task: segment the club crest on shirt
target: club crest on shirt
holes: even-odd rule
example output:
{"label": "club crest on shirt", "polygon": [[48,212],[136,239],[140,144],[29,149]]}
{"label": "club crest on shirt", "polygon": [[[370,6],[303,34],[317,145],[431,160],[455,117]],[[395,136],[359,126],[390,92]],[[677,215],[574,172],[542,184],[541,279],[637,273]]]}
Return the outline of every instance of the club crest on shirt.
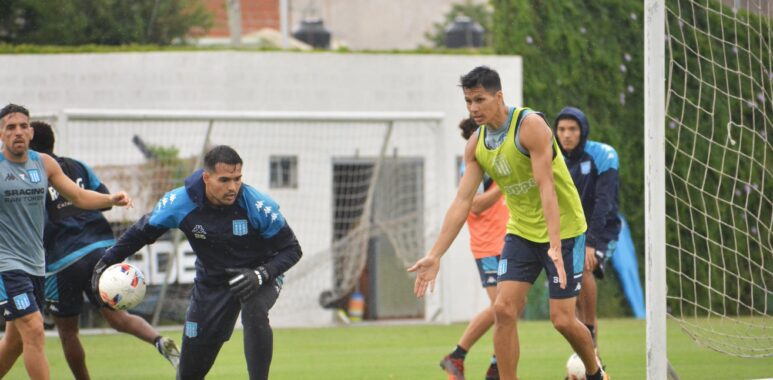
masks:
{"label": "club crest on shirt", "polygon": [[238,219],[240,220],[233,220],[232,224],[233,234],[235,236],[243,236],[247,234],[248,233],[248,229],[247,220],[243,219]]}
{"label": "club crest on shirt", "polygon": [[586,175],[589,174],[591,170],[591,162],[589,161],[583,161],[585,162],[581,162],[580,166],[582,175]]}
{"label": "club crest on shirt", "polygon": [[41,179],[40,173],[38,169],[31,169],[27,170],[30,180],[33,183],[38,183],[42,180]]}

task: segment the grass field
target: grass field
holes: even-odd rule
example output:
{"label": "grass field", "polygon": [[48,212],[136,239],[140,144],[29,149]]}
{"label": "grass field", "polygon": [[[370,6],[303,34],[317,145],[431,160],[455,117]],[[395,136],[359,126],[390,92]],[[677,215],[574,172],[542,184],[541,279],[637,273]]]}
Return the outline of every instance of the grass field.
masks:
{"label": "grass field", "polygon": [[[455,344],[466,325],[367,325],[346,327],[311,329],[275,329],[275,350],[270,379],[445,379],[437,363]],[[88,365],[93,379],[174,379],[172,367],[159,356],[153,347],[127,335],[94,335],[81,337],[87,352]],[[669,327],[669,359],[682,379],[756,379],[773,377],[773,359],[742,359],[729,357],[697,346],[672,323]],[[613,380],[645,380],[645,321],[619,319],[602,321],[600,343],[605,362]],[[563,379],[563,365],[572,351],[547,321],[523,321],[519,328],[522,350],[519,371],[521,378],[527,380],[550,380]],[[246,379],[246,365],[242,353],[241,330],[224,346],[207,379]],[[482,379],[492,351],[490,332],[470,352],[466,361],[467,379]],[[53,379],[70,379],[71,375],[62,355],[58,339],[52,337],[45,342]],[[6,379],[26,379],[22,361],[18,361]],[[179,338],[180,331],[172,331],[170,335]]]}

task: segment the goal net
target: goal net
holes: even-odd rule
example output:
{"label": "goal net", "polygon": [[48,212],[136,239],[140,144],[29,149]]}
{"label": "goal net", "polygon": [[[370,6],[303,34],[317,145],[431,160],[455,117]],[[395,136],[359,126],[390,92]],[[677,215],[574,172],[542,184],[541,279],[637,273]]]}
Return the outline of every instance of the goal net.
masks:
{"label": "goal net", "polygon": [[[366,318],[423,317],[424,305],[411,294],[413,283],[404,269],[424,254],[425,241],[439,226],[440,208],[436,201],[443,171],[441,113],[360,113],[222,113],[65,111],[56,122],[57,154],[79,159],[89,164],[111,190],[126,190],[134,199],[134,209],[116,208],[105,214],[119,233],[151,209],[165,192],[177,187],[200,163],[203,152],[213,145],[225,144],[234,147],[243,159],[243,181],[268,194],[278,202],[284,215],[298,237],[304,251],[302,260],[286,274],[281,296],[272,310],[272,324],[276,326],[303,326],[328,324],[334,321],[338,309],[346,310],[348,298],[355,289],[364,294]],[[170,234],[129,259],[145,272],[151,286],[146,300],[137,311],[145,314],[156,313],[162,321],[181,322],[184,317],[195,269],[195,257],[183,235]]]}
{"label": "goal net", "polygon": [[773,129],[773,55],[770,50],[773,39],[773,2],[765,0],[666,0],[666,126],[665,130],[666,168],[666,239],[667,303],[668,315],[697,343],[726,354],[744,357],[772,357],[773,353],[773,238],[771,228],[773,221],[773,147],[770,140]]}

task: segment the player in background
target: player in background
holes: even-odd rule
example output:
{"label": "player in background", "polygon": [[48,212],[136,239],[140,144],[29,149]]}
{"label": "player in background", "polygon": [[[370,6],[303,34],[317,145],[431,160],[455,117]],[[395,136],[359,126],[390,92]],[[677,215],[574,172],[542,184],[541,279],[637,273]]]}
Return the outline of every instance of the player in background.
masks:
{"label": "player in background", "polygon": [[577,302],[578,319],[588,327],[598,354],[598,344],[597,295],[596,278],[603,279],[606,261],[614,251],[621,226],[621,222],[618,216],[619,168],[618,156],[614,148],[604,143],[588,140],[590,128],[586,116],[580,109],[573,107],[566,107],[559,112],[554,124],[555,133],[574,183],[579,192],[588,226],[585,243],[585,261],[583,270],[582,287]]}
{"label": "player in background", "polygon": [[[470,248],[475,259],[482,284],[489,298],[491,305],[476,315],[469,323],[453,352],[445,356],[439,365],[448,373],[450,379],[464,379],[464,361],[467,353],[483,334],[485,334],[494,323],[494,313],[493,306],[496,295],[496,286],[498,261],[503,247],[509,213],[502,193],[490,177],[484,174],[483,180],[472,200],[471,210],[466,219],[470,237]],[[463,138],[468,141],[470,137],[479,127],[471,117],[460,121],[459,127]],[[485,376],[485,380],[494,380],[499,379],[496,356],[492,355],[491,362]],[[464,164],[460,167],[461,175],[464,176]]]}
{"label": "player in background", "polygon": [[269,196],[242,182],[242,159],[232,147],[220,145],[209,150],[204,157],[204,169],[197,170],[185,180],[185,185],[170,191],[157,203],[155,209],[130,227],[107,252],[96,266],[92,278],[93,291],[98,292],[98,278],[105,268],[123,260],[144,246],[152,243],[171,228],[178,228],[185,234],[196,256],[196,275],[184,328],[182,348],[177,378],[187,380],[204,379],[214,362],[223,343],[230,339],[237,317],[241,310],[244,329],[244,350],[250,380],[267,379],[273,351],[273,338],[268,314],[278,297],[282,286],[283,274],[299,260],[302,254],[300,246],[292,230],[279,210],[278,204]]}
{"label": "player in background", "polygon": [[[53,188],[49,187],[46,202],[47,218],[44,233],[44,245],[46,256],[45,294],[47,307],[53,318],[58,331],[65,357],[75,379],[86,380],[90,378],[85,359],[85,352],[79,338],[79,317],[82,310],[84,292],[94,306],[104,305],[92,295],[90,281],[93,268],[109,246],[115,243],[112,227],[100,211],[84,210],[76,207],[57,193]],[[31,123],[35,135],[30,143],[30,149],[53,157],[68,177],[81,187],[105,194],[109,191],[87,164],[71,158],[54,155],[55,136],[52,127],[47,123],[36,121]],[[120,310],[113,310],[105,306],[99,309],[100,313],[114,330],[131,334],[144,341],[154,345],[163,356],[176,368],[179,361],[179,350],[172,339],[163,337],[143,318]]]}
{"label": "player in background", "polygon": [[589,330],[575,317],[576,297],[580,289],[584,248],[584,233],[586,226],[580,199],[551,130],[543,115],[526,108],[508,107],[505,103],[498,72],[481,65],[461,78],[461,85],[469,113],[481,128],[470,139],[465,150],[464,161],[466,169],[455,198],[446,213],[440,233],[433,246],[409,271],[417,273],[414,292],[419,298],[433,288],[442,258],[463,225],[484,172],[494,180],[505,195],[510,213],[505,242],[498,268],[497,295],[494,306],[495,320],[494,342],[500,378],[508,380],[517,378],[517,365],[520,351],[516,325],[529,289],[544,267],[549,283],[551,321],[582,359],[590,380],[605,379],[606,375],[597,363]]}
{"label": "player in background", "polygon": [[79,208],[96,210],[109,208],[113,206],[131,206],[131,200],[126,193],[104,194],[81,188],[64,174],[61,167],[52,157],[28,149],[34,133],[29,121],[29,111],[23,106],[9,104],[0,110],[0,135],[3,145],[0,161],[0,309],[6,322],[5,333],[0,343],[0,378],[4,377],[21,354],[29,379],[49,379],[50,371],[44,349],[45,340],[42,310],[45,267],[43,240],[46,196],[49,185]]}

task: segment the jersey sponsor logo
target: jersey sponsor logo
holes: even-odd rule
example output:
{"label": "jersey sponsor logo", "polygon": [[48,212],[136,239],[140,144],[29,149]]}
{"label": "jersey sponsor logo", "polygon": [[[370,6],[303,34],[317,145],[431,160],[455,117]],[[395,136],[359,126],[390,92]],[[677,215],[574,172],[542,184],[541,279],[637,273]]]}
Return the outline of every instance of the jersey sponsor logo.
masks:
{"label": "jersey sponsor logo", "polygon": [[7,173],[4,180],[7,181],[12,181],[16,180],[16,177],[12,174],[14,173]]}
{"label": "jersey sponsor logo", "polygon": [[589,161],[585,161],[580,164],[581,172],[584,175],[586,175],[590,173],[591,169],[591,162]]}
{"label": "jersey sponsor logo", "polygon": [[42,188],[30,188],[28,189],[12,189],[3,191],[6,197],[18,196],[22,196],[35,195],[45,194],[46,189]]}
{"label": "jersey sponsor logo", "polygon": [[192,230],[192,232],[195,238],[200,239],[206,239],[206,232],[202,225],[196,224]]}
{"label": "jersey sponsor logo", "polygon": [[491,164],[495,172],[500,176],[509,176],[512,172],[506,157],[503,155],[496,155],[493,159]]}
{"label": "jersey sponsor logo", "polygon": [[24,310],[28,308],[31,304],[28,296],[26,293],[22,294],[21,294],[14,297],[13,298],[14,303],[17,310]]}
{"label": "jersey sponsor logo", "polygon": [[198,326],[196,322],[186,321],[184,329],[185,331],[185,335],[189,338],[195,338],[198,334]]}
{"label": "jersey sponsor logo", "polygon": [[518,183],[505,186],[504,190],[507,195],[514,196],[518,196],[526,193],[531,189],[536,187],[536,182],[533,177],[525,181]]}
{"label": "jersey sponsor logo", "polygon": [[38,183],[41,181],[41,177],[40,173],[38,169],[30,169],[28,170],[27,170],[30,180],[33,183]]}
{"label": "jersey sponsor logo", "polygon": [[239,219],[241,220],[233,220],[232,223],[233,235],[236,236],[243,236],[247,234],[248,233],[248,229],[247,220],[243,219]]}

